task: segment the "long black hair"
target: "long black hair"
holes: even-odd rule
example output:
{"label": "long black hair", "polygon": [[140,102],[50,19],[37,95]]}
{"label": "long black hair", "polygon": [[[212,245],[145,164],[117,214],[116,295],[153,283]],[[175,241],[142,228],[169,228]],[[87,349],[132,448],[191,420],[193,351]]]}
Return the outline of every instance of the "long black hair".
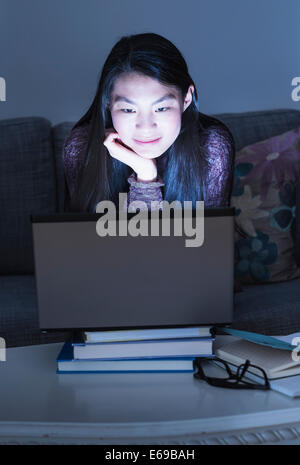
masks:
{"label": "long black hair", "polygon": [[193,100],[182,115],[181,128],[179,135],[166,152],[156,159],[158,170],[164,181],[163,192],[163,198],[169,202],[177,199],[183,204],[184,200],[192,201],[194,207],[197,200],[205,200],[205,175],[207,167],[207,153],[201,142],[200,135],[206,128],[215,123],[219,126],[221,122],[213,117],[200,113],[196,87],[189,73],[187,65],[181,53],[172,42],[158,34],[152,33],[142,33],[134,35],[122,37],[112,49],[104,64],[94,100],[88,110],[72,129],[89,123],[88,141],[84,159],[79,175],[78,188],[72,197],[69,207],[72,211],[81,211],[94,212],[97,203],[102,200],[111,200],[117,204],[119,199],[118,194],[122,192],[128,192],[129,186],[127,179],[132,172],[131,168],[111,156],[103,144],[106,129],[113,127],[109,106],[114,83],[117,78],[124,73],[134,72],[145,75],[157,80],[164,85],[176,87],[182,97],[182,104],[190,86],[194,85]]}

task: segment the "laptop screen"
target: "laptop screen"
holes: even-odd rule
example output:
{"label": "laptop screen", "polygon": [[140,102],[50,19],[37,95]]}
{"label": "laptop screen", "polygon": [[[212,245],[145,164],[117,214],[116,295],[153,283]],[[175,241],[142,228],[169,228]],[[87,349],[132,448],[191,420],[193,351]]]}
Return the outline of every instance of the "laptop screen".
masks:
{"label": "laptop screen", "polygon": [[75,329],[89,330],[169,327],[201,325],[230,324],[233,316],[234,264],[234,208],[213,208],[204,210],[202,217],[197,217],[195,210],[190,211],[190,215],[179,217],[174,214],[170,215],[168,224],[161,211],[152,216],[150,212],[144,212],[143,221],[139,221],[133,214],[108,218],[104,213],[69,213],[31,216],[33,236],[36,286],[38,302],[39,325],[42,330]]}

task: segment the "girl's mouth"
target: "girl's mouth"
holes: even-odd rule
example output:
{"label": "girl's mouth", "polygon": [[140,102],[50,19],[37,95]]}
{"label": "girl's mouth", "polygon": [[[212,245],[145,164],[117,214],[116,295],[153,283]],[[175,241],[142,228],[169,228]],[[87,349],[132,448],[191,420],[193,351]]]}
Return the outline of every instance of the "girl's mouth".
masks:
{"label": "girl's mouth", "polygon": [[159,138],[151,141],[141,141],[134,139],[135,142],[140,145],[154,144],[156,143],[161,139]]}

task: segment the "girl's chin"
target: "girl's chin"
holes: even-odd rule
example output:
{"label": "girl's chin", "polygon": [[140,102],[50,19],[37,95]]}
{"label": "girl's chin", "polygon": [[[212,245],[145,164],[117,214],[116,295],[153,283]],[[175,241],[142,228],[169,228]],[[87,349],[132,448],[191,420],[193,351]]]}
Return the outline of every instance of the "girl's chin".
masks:
{"label": "girl's chin", "polygon": [[153,159],[157,158],[162,154],[157,155],[149,154],[150,155],[143,153],[139,153],[137,152],[140,157],[146,159]]}
{"label": "girl's chin", "polygon": [[135,151],[140,157],[148,159],[152,159],[157,158],[163,154],[165,152],[163,151],[155,151],[153,150],[148,152],[141,150],[139,150],[135,148]]}

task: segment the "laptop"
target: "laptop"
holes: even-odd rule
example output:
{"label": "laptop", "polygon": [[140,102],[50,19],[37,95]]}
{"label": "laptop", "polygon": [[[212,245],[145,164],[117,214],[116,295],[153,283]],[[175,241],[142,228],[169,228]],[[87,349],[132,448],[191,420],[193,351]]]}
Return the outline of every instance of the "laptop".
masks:
{"label": "laptop", "polygon": [[[150,211],[144,213],[143,236],[139,231],[135,215],[126,212],[126,218],[119,216],[109,218],[109,234],[104,235],[104,213],[60,213],[30,216],[32,227],[36,286],[40,329],[44,331],[57,330],[100,330],[221,325],[231,324],[233,316],[234,276],[234,208],[210,208],[203,209],[201,226],[197,225],[199,237],[191,237],[192,226],[199,220],[196,210],[191,210],[190,218],[179,218],[171,210],[169,231],[161,210],[156,213],[155,223]],[[181,225],[181,235],[177,232]]]}

